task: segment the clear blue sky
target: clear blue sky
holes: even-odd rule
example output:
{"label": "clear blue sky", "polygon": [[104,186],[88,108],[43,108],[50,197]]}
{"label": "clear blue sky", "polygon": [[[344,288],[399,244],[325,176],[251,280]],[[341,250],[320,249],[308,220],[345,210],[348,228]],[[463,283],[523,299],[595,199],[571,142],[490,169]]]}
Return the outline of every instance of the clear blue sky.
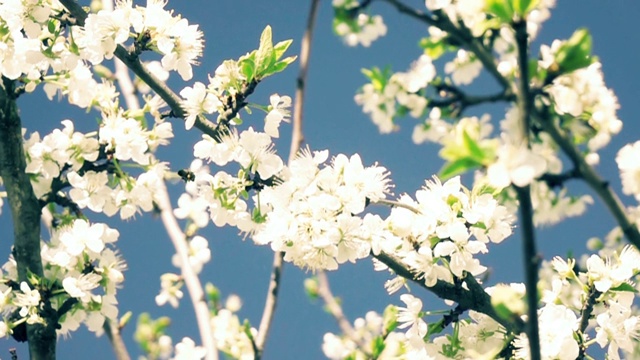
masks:
{"label": "clear blue sky", "polygon": [[[369,48],[348,48],[332,34],[332,10],[329,0],[321,3],[311,57],[304,121],[305,138],[312,149],[330,149],[331,153],[360,153],[365,163],[379,162],[391,170],[397,193],[412,193],[442,165],[434,146],[414,146],[409,138],[415,121],[408,118],[401,123],[401,132],[382,136],[353,100],[354,91],[366,81],[359,71],[363,67],[393,65],[394,70],[404,70],[421,53],[416,43],[426,30],[425,25],[396,13],[389,5],[376,3],[371,9],[383,15],[389,29],[387,35]],[[560,1],[536,43],[549,43],[555,38],[568,38],[576,27],[588,27],[593,34],[594,51],[601,59],[607,84],[615,90],[621,105],[619,116],[624,122],[624,129],[601,154],[599,172],[620,188],[614,160],[615,154],[622,145],[640,138],[638,98],[640,48],[637,43],[637,25],[640,2],[583,0],[579,1]],[[268,24],[272,26],[275,40],[294,39],[291,54],[298,52],[309,6],[309,1],[265,0],[218,1],[169,1],[168,6],[200,26],[205,33],[206,47],[201,66],[195,70],[193,80],[187,85],[174,73],[169,84],[177,91],[194,81],[204,81],[223,59],[236,58],[257,47],[260,32]],[[134,359],[139,351],[132,338],[137,315],[147,310],[154,317],[169,315],[174,320],[169,332],[177,343],[184,335],[199,341],[190,302],[184,298],[178,310],[155,306],[154,298],[159,289],[159,277],[163,272],[175,271],[170,262],[173,250],[159,220],[147,214],[127,223],[112,222],[121,232],[119,246],[130,267],[119,298],[121,313],[132,311],[135,318],[122,334]],[[209,240],[213,258],[201,274],[202,282],[212,281],[224,294],[235,293],[242,297],[244,306],[240,313],[256,326],[259,322],[270,272],[272,253],[271,248],[254,246],[250,240],[243,242],[233,229],[218,229],[211,225],[201,233]],[[265,352],[265,359],[323,359],[320,348],[324,332],[338,330],[334,322],[322,309],[323,303],[308,301],[301,283],[310,274],[287,265],[283,274],[282,291],[275,319]],[[346,314],[352,320],[371,310],[381,311],[387,303],[400,303],[397,296],[388,297],[382,285],[387,275],[373,272],[370,261],[363,260],[356,265],[346,265],[330,276],[334,293],[342,297]],[[572,251],[577,254],[584,250],[584,241],[592,236],[603,236],[613,225],[612,217],[601,209],[601,202],[597,199],[586,215],[538,232],[540,250],[546,259]],[[69,108],[65,102],[48,103],[40,88],[35,94],[23,96],[20,101],[24,125],[29,131],[38,130],[42,133],[59,126],[62,119],[71,118],[92,128],[96,114]],[[522,281],[519,238],[517,234],[498,246],[493,246],[484,261],[492,270],[490,281]],[[58,345],[60,359],[109,359],[113,356],[106,337],[97,339],[83,329]],[[199,137],[196,129],[187,134],[179,120],[175,120],[176,138],[170,150],[161,153],[174,169],[187,167],[192,159],[192,146]],[[251,101],[265,104],[271,93],[293,96],[298,68],[295,63],[291,68],[259,85]],[[0,221],[0,257],[7,258],[11,241],[9,210],[5,204]],[[280,155],[286,159],[290,130],[286,123],[281,130]],[[12,340],[0,340],[0,357],[8,357],[8,349],[18,345]],[[426,307],[443,305],[418,289],[415,294],[426,299]],[[493,86],[489,78],[484,78],[477,89]],[[174,205],[182,187],[178,184],[172,194]],[[27,359],[26,347],[19,345],[20,359]],[[580,184],[571,183],[574,194],[584,190]],[[262,122],[262,117],[245,117],[248,122]],[[416,7],[425,6],[423,1],[406,1]],[[496,112],[492,118],[499,120],[502,116]],[[629,205],[633,199],[622,198]]]}

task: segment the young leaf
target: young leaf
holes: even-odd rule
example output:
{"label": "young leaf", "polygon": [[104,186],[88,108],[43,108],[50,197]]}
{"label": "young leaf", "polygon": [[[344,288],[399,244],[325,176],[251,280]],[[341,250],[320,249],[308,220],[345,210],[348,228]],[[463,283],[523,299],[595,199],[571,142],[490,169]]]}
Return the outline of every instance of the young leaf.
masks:
{"label": "young leaf", "polygon": [[260,45],[256,55],[256,77],[262,77],[262,73],[267,69],[272,66],[275,61],[275,54],[272,42],[272,34],[271,27],[267,25],[267,26],[262,33],[260,40]]}
{"label": "young leaf", "polygon": [[522,18],[525,18],[527,14],[531,11],[538,5],[539,1],[540,0],[513,0],[513,8],[516,13]]}
{"label": "young leaf", "polygon": [[288,65],[288,63],[280,61],[276,63],[272,66],[264,73],[263,74],[263,78],[274,74],[283,71]]}
{"label": "young leaf", "polygon": [[623,283],[618,286],[610,288],[611,291],[616,291],[631,292],[636,293],[638,292],[631,284],[627,283]]}
{"label": "young leaf", "polygon": [[595,59],[591,57],[592,39],[587,29],[582,28],[575,31],[569,40],[561,46],[556,55],[556,61],[558,64],[562,73],[566,74],[579,69],[589,66]]}
{"label": "young leaf", "polygon": [[372,342],[372,355],[374,359],[376,359],[381,355],[385,348],[385,345],[384,340],[382,336],[377,336]]}
{"label": "young leaf", "polygon": [[427,37],[420,40],[419,45],[424,51],[425,54],[434,60],[439,58],[452,48],[452,47],[446,45],[444,41],[440,40],[434,40],[429,37]]}
{"label": "young leaf", "polygon": [[440,179],[445,180],[460,174],[464,173],[481,165],[482,164],[472,158],[468,157],[464,157],[448,163],[443,166],[438,175]]}
{"label": "young leaf", "polygon": [[274,49],[276,60],[279,60],[283,55],[292,43],[294,41],[290,39],[289,40],[285,40],[278,43],[274,46]]}
{"label": "young leaf", "polygon": [[295,56],[290,56],[283,59],[279,61],[279,63],[282,62],[287,64],[288,65],[292,63],[297,59],[297,55]]}
{"label": "young leaf", "polygon": [[508,23],[512,21],[514,13],[514,9],[513,8],[510,0],[486,0],[485,8],[487,12],[494,15],[504,22],[504,23]]}
{"label": "young leaf", "polygon": [[444,329],[444,319],[440,319],[439,321],[430,323],[428,325],[428,329],[426,337],[430,337],[432,335],[438,334],[442,332]]}
{"label": "young leaf", "polygon": [[471,158],[481,163],[484,158],[484,152],[479,146],[477,142],[465,131],[463,131],[463,142]]}
{"label": "young leaf", "polygon": [[242,73],[246,78],[246,81],[249,82],[254,79],[255,73],[255,68],[256,68],[254,60],[250,57],[245,58],[239,61],[239,65]]}

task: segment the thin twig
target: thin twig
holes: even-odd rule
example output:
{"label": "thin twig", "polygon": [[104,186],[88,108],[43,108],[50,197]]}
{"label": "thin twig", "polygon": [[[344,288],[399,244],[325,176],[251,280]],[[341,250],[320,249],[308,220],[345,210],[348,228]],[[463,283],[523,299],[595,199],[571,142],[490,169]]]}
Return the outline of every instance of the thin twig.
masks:
{"label": "thin twig", "polygon": [[161,212],[161,218],[168,234],[175,248],[181,264],[181,273],[190,296],[195,313],[198,326],[202,342],[207,352],[206,357],[207,360],[217,360],[218,356],[211,326],[209,309],[200,280],[189,264],[189,251],[187,246],[185,234],[181,230],[177,221],[173,214],[172,208],[164,182],[160,182],[160,190],[156,193],[157,204]]}
{"label": "thin twig", "polygon": [[630,243],[640,250],[640,232],[636,226],[627,215],[625,208],[620,199],[610,186],[608,181],[605,181],[596,171],[592,166],[587,163],[584,157],[581,153],[575,146],[569,137],[567,137],[549,115],[547,110],[546,114],[535,113],[536,120],[543,130],[549,134],[556,143],[570,159],[580,175],[585,181],[597,194],[611,213]]}
{"label": "thin twig", "polygon": [[320,0],[312,0],[311,7],[308,18],[306,30],[301,42],[300,60],[300,67],[297,79],[295,99],[293,115],[293,123],[292,136],[289,157],[289,163],[294,159],[304,140],[302,128],[305,89],[308,67],[308,63],[311,50],[311,43],[318,6]]}
{"label": "thin twig", "polygon": [[579,328],[580,331],[584,333],[586,330],[594,308],[596,304],[598,298],[603,294],[594,287],[589,288],[588,297],[585,301],[581,310],[581,318]]}
{"label": "thin twig", "polygon": [[[519,200],[519,207],[523,238],[523,262],[525,275],[526,297],[528,305],[527,333],[532,360],[541,360],[538,315],[538,293],[537,288],[540,259],[536,249],[535,230],[533,222],[533,208],[532,204],[530,186],[520,187],[514,186]],[[522,139],[530,149],[529,135],[531,124],[531,113],[533,101],[529,85],[529,73],[528,52],[529,48],[526,19],[513,24],[517,46],[520,77],[518,85],[518,104],[520,112],[520,121],[522,125]]]}
{"label": "thin twig", "polygon": [[272,270],[269,287],[259,328],[254,344],[255,350],[254,359],[260,359],[262,355],[277,303],[278,293],[279,293],[280,281],[283,265],[284,252],[275,252],[272,266]]}
{"label": "thin twig", "polygon": [[594,307],[597,303],[597,299],[599,298],[602,293],[597,290],[593,285],[589,289],[588,296],[585,300],[582,308],[580,314],[580,323],[579,327],[580,335],[580,353],[577,359],[584,359],[586,354],[587,347],[584,342],[589,339],[585,333],[587,328],[589,324],[589,321],[593,313]]}
{"label": "thin twig", "polygon": [[[297,81],[297,86],[294,103],[292,138],[289,156],[289,163],[292,162],[299,150],[304,138],[302,130],[303,110],[306,78],[308,67],[308,61],[311,49],[311,43],[315,21],[319,4],[319,0],[312,0],[307,22],[306,30],[301,42],[300,63],[300,69]],[[259,352],[255,354],[255,359],[259,359],[262,354],[275,310],[283,266],[283,260],[284,254],[281,252],[275,252],[272,267],[272,273],[262,316],[257,336],[255,341],[255,345]]]}
{"label": "thin twig", "polygon": [[104,321],[103,328],[108,337],[115,354],[117,360],[130,360],[131,358],[125,345],[120,332],[120,328],[118,326],[116,322],[115,327],[108,318]]}
{"label": "thin twig", "polygon": [[[318,282],[318,288],[317,290],[318,294],[323,300],[325,302],[327,311],[332,315],[337,322],[340,329],[347,337],[358,344],[359,342],[355,334],[355,331],[350,322],[343,313],[342,308],[331,291],[328,279],[326,273],[320,269],[316,275]],[[358,346],[363,350],[362,346]]]}
{"label": "thin twig", "polygon": [[431,108],[436,107],[445,107],[460,103],[460,112],[464,111],[466,108],[477,105],[505,101],[512,101],[515,99],[505,91],[490,95],[467,95],[458,89],[453,96],[440,99],[435,99],[427,98],[427,106]]}
{"label": "thin twig", "polygon": [[373,205],[382,205],[391,207],[402,208],[409,210],[416,214],[420,214],[421,212],[420,210],[410,205],[397,201],[385,199],[380,199],[378,200],[370,203]]}

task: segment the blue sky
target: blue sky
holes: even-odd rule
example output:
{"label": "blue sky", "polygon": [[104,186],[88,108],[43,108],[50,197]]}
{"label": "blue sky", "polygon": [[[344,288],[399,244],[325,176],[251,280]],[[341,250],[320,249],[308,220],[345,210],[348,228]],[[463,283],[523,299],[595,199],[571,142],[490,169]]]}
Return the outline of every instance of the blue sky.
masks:
{"label": "blue sky", "polygon": [[[371,10],[383,15],[389,29],[387,35],[369,48],[348,48],[331,32],[332,10],[329,1],[322,1],[313,41],[304,118],[305,139],[312,149],[329,149],[331,153],[360,154],[366,164],[378,162],[389,169],[396,185],[395,194],[414,192],[443,165],[434,146],[414,146],[409,138],[415,121],[409,118],[400,122],[401,131],[383,136],[353,101],[354,92],[366,81],[359,71],[363,67],[392,65],[395,70],[404,70],[421,54],[416,42],[427,32],[424,25],[399,14],[387,4],[374,3]],[[602,61],[606,82],[617,94],[621,107],[618,115],[624,122],[624,129],[602,153],[598,171],[612,182],[616,189],[620,188],[614,157],[620,147],[639,138],[638,107],[640,73],[637,69],[640,53],[635,37],[640,6],[639,2],[583,0],[579,1],[560,1],[532,49],[557,38],[566,39],[578,27],[588,27],[593,35],[594,52]],[[273,27],[274,40],[294,39],[290,54],[298,53],[310,1],[257,0],[219,1],[169,1],[168,6],[200,26],[205,34],[205,52],[191,82],[185,83],[174,73],[169,83],[176,92],[195,81],[203,81],[225,59],[236,58],[256,48],[261,31],[268,24]],[[159,289],[159,275],[176,269],[171,266],[172,247],[158,219],[146,214],[126,223],[109,221],[122,232],[118,245],[129,266],[119,300],[121,313],[132,310],[135,319],[124,329],[123,335],[134,359],[140,351],[132,339],[137,314],[147,311],[154,317],[169,315],[173,322],[168,333],[178,342],[184,335],[199,341],[189,301],[185,299],[177,310],[155,306],[154,298]],[[201,233],[210,241],[212,259],[201,275],[202,282],[213,282],[224,294],[235,293],[242,297],[244,305],[240,313],[258,327],[269,277],[272,253],[269,247],[257,247],[249,240],[243,241],[232,228],[217,229],[211,225]],[[265,359],[323,359],[320,348],[323,334],[328,331],[337,332],[337,327],[320,302],[310,302],[301,286],[305,278],[312,275],[287,264],[284,271],[281,297],[265,352]],[[388,303],[400,304],[398,295],[387,296],[382,285],[387,275],[373,272],[370,260],[363,260],[355,265],[347,264],[338,271],[329,274],[334,294],[342,297],[346,314],[352,320],[371,310],[381,311]],[[602,209],[598,198],[584,216],[538,232],[539,247],[545,258],[584,251],[584,243],[590,236],[603,236],[613,225],[612,217]],[[95,125],[95,114],[71,108],[64,102],[47,102],[41,89],[20,99],[24,126],[30,131],[39,130],[43,133],[59,126],[62,119],[71,118],[88,129]],[[494,248],[482,261],[491,268],[490,281],[523,281],[518,233]],[[96,338],[82,329],[58,345],[60,359],[77,358],[110,359],[113,355],[106,338]],[[170,150],[159,153],[175,169],[187,167],[192,159],[192,146],[200,137],[195,129],[186,133],[180,120],[175,120],[176,137]],[[284,72],[261,83],[251,101],[266,104],[271,93],[294,96],[297,62]],[[5,204],[0,220],[0,257],[7,258],[11,241],[9,209]],[[11,340],[0,340],[0,357],[8,357],[8,349],[18,346],[20,358],[27,358],[27,349]],[[290,128],[284,123],[278,148],[283,159],[288,155]],[[425,298],[425,307],[445,308],[441,302],[416,289],[416,295]],[[475,88],[480,91],[495,86],[488,77],[483,77]],[[245,116],[245,123],[261,124],[262,116]],[[181,189],[181,184],[175,184],[171,197],[175,205]],[[586,187],[572,181],[571,192],[578,194]],[[502,118],[498,107],[491,116],[496,122]],[[425,2],[406,0],[419,8]],[[633,199],[623,196],[624,203],[631,205]]]}

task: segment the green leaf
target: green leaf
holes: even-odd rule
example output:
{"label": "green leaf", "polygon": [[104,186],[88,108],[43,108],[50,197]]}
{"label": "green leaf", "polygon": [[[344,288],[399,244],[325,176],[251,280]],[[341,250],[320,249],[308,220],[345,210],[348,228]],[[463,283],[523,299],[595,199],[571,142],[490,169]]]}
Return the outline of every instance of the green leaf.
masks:
{"label": "green leaf", "polygon": [[277,60],[279,60],[284,54],[291,44],[292,44],[293,40],[289,39],[290,40],[285,40],[277,43],[274,47],[274,51],[276,59]]}
{"label": "green leaf", "polygon": [[445,180],[455,176],[466,172],[482,165],[481,163],[474,159],[469,157],[465,157],[449,162],[443,166],[438,175],[441,180]]}
{"label": "green leaf", "polygon": [[374,359],[376,359],[381,355],[385,348],[385,345],[384,340],[382,336],[378,336],[373,340],[372,345],[372,355]]}
{"label": "green leaf", "polygon": [[531,80],[535,78],[536,79],[543,80],[546,76],[546,69],[543,68],[539,66],[538,61],[537,59],[530,59],[528,64],[529,72],[529,79]]}
{"label": "green leaf", "polygon": [[286,63],[288,65],[292,63],[296,60],[298,56],[297,55],[295,56],[290,56],[283,59],[277,62],[280,63]]}
{"label": "green leaf", "polygon": [[484,158],[484,151],[480,148],[478,144],[472,137],[468,135],[467,131],[463,131],[463,143],[467,150],[471,158],[481,163]]}
{"label": "green leaf", "polygon": [[485,11],[495,16],[501,20],[505,23],[509,23],[513,20],[514,14],[514,10],[510,0],[486,0]]}
{"label": "green leaf", "polygon": [[503,303],[499,303],[493,306],[498,316],[503,319],[511,319],[515,316],[514,315],[510,309]]}
{"label": "green leaf", "polygon": [[637,291],[631,284],[627,283],[622,283],[621,285],[614,287],[613,287],[609,290],[614,291],[630,292],[637,293]]}
{"label": "green leaf", "polygon": [[397,328],[397,320],[398,310],[396,306],[392,305],[388,305],[385,309],[383,313],[383,328],[384,334],[389,334]]}
{"label": "green leaf", "polygon": [[254,61],[251,57],[249,57],[239,61],[239,65],[242,73],[246,78],[246,81],[249,82],[253,79],[255,75],[256,65]]}
{"label": "green leaf", "polygon": [[205,286],[205,291],[210,308],[215,308],[218,304],[220,301],[221,295],[219,289],[209,282]]}
{"label": "green leaf", "polygon": [[54,34],[56,33],[56,25],[53,19],[49,19],[47,26],[49,33]]}
{"label": "green leaf", "polygon": [[374,87],[378,91],[382,91],[386,85],[390,76],[391,68],[387,67],[383,70],[377,67],[374,67],[370,69],[361,69],[362,73],[369,79]]}
{"label": "green leaf", "polygon": [[425,54],[434,60],[439,58],[452,48],[446,44],[441,40],[434,40],[428,37],[420,40],[419,45],[424,51]]}
{"label": "green leaf", "polygon": [[533,10],[538,4],[540,0],[512,0],[513,2],[513,8],[516,14],[517,13],[521,18],[525,18],[527,14]]}
{"label": "green leaf", "polygon": [[593,63],[594,59],[591,55],[592,43],[592,39],[588,30],[584,28],[575,31],[571,38],[561,46],[556,55],[556,61],[560,69],[561,73],[566,74],[571,72],[588,66]]}
{"label": "green leaf", "polygon": [[319,295],[319,284],[317,278],[316,276],[305,279],[303,284],[304,286],[305,291],[310,300],[314,300],[318,299]]}
{"label": "green leaf", "polygon": [[272,36],[272,30],[270,26],[271,25],[267,25],[261,34],[260,40],[259,51],[260,51],[267,48],[272,49],[273,49]]}
{"label": "green leaf", "polygon": [[276,63],[267,70],[263,75],[263,77],[269,76],[282,71],[286,69],[289,64],[281,61]]}
{"label": "green leaf", "polygon": [[432,335],[438,334],[442,332],[444,329],[444,319],[440,319],[439,321],[431,323],[428,324],[428,331],[426,337],[430,337]]}
{"label": "green leaf", "polygon": [[256,77],[262,77],[262,73],[270,67],[272,66],[275,61],[275,54],[272,42],[272,34],[271,27],[267,25],[261,35],[259,48],[256,55]]}

